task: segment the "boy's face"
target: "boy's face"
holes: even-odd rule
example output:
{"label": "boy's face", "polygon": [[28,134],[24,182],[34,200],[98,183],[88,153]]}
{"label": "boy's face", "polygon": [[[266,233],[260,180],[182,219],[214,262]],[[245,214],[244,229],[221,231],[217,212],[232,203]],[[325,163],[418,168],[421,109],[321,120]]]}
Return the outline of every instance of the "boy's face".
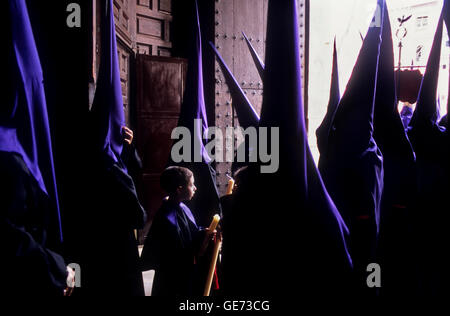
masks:
{"label": "boy's face", "polygon": [[197,189],[194,183],[195,180],[193,175],[189,180],[188,184],[179,188],[178,191],[180,195],[180,200],[184,201],[188,201],[192,199]]}

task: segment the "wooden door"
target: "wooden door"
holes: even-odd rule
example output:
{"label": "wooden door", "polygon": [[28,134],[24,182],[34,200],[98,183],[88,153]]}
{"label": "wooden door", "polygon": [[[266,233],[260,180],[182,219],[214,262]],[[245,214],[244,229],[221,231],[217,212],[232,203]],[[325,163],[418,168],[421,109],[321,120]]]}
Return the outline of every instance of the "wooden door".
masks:
{"label": "wooden door", "polygon": [[185,79],[187,68],[187,61],[184,59],[143,55],[137,55],[137,128],[136,141],[138,152],[143,162],[143,174],[141,180],[138,184],[138,188],[141,201],[147,212],[150,222],[159,207],[164,196],[159,184],[159,176],[166,166],[172,145],[171,134],[173,129],[177,126],[185,85]]}
{"label": "wooden door", "polygon": [[136,2],[136,42],[138,54],[141,54],[170,57],[171,53],[172,44],[170,41],[170,25],[172,21],[172,0],[132,0]]}

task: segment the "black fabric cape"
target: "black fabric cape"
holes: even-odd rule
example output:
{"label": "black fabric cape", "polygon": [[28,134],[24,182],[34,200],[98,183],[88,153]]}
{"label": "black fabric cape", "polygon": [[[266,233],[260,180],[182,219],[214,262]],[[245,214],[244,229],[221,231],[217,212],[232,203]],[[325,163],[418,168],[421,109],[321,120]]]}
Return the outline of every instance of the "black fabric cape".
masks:
{"label": "black fabric cape", "polygon": [[143,271],[154,269],[155,273],[152,292],[152,296],[168,296],[172,297],[181,296],[199,296],[203,295],[202,288],[204,285],[203,279],[199,273],[199,265],[195,264],[195,258],[200,246],[201,238],[203,235],[199,229],[191,212],[185,204],[181,203],[177,205],[170,201],[165,200],[157,213],[145,242],[141,260]]}
{"label": "black fabric cape", "polygon": [[380,235],[377,258],[383,270],[383,285],[380,292],[387,295],[409,295],[413,287],[414,281],[411,277],[413,271],[411,263],[412,247],[412,208],[415,204],[416,190],[416,183],[415,156],[410,142],[406,134],[405,129],[397,109],[397,95],[394,70],[394,53],[389,15],[386,7],[385,12],[377,82],[374,115],[374,137],[383,155],[384,176],[383,181],[384,185],[380,210]]}
{"label": "black fabric cape", "polygon": [[123,147],[122,128],[125,124],[122,99],[114,17],[112,0],[105,0],[100,7],[102,14],[101,22],[102,34],[101,38],[102,44],[101,60],[94,101],[88,116],[90,136],[86,151],[91,154],[86,171],[86,193],[80,187],[80,193],[86,197],[87,205],[80,211],[79,226],[83,228],[80,232],[80,243],[84,244],[80,249],[81,268],[86,282],[82,286],[82,291],[91,296],[144,296],[142,275],[139,266],[139,257],[137,243],[134,233],[135,229],[142,228],[145,220],[145,213],[138,199],[134,182],[121,158]]}
{"label": "black fabric cape", "polygon": [[81,290],[87,295],[114,296],[144,296],[142,275],[140,271],[137,242],[133,230],[142,228],[145,221],[145,213],[138,199],[133,180],[124,170],[122,166],[112,161],[105,155],[103,161],[93,159],[89,169],[85,197],[89,202],[84,209],[80,211],[80,221],[78,225],[83,228],[80,232],[80,242],[83,246],[80,257],[84,283]]}
{"label": "black fabric cape", "polygon": [[[370,27],[365,38],[346,90],[341,98],[329,131],[327,148],[321,156],[319,163],[319,169],[323,177],[326,187],[348,227],[350,232],[350,249],[360,289],[364,291],[368,289],[366,283],[366,269],[368,264],[373,262],[379,230],[380,203],[383,186],[383,158],[380,150],[373,136],[373,121],[380,46],[382,25],[376,25]],[[383,9],[385,5],[384,1],[378,1],[379,5],[377,9]]]}
{"label": "black fabric cape", "polygon": [[65,260],[59,255],[47,248],[46,239],[46,231],[50,214],[50,202],[48,196],[42,191],[26,166],[20,155],[0,151],[0,235],[2,254],[0,266],[3,273],[2,283],[3,293],[7,296],[23,297],[31,288],[37,289],[33,292],[33,296],[62,296],[66,285],[67,274]]}
{"label": "black fabric cape", "polygon": [[261,114],[260,127],[269,127],[268,133],[279,131],[279,168],[271,173],[264,170],[262,162],[250,167],[247,184],[236,193],[231,212],[226,213],[227,218],[224,224],[224,270],[225,294],[235,296],[282,297],[285,303],[292,306],[293,298],[322,297],[343,294],[346,283],[346,278],[352,267],[345,240],[348,231],[340,215],[325,189],[312,157],[307,140],[301,85],[297,1],[282,1],[270,0],[268,6],[268,17],[263,104]]}
{"label": "black fabric cape", "polygon": [[419,282],[418,294],[435,295],[449,294],[448,286],[449,276],[441,272],[450,264],[445,250],[449,242],[448,224],[450,217],[447,195],[450,189],[449,181],[450,177],[449,166],[449,149],[448,132],[445,127],[439,126],[436,100],[443,26],[443,17],[441,16],[428,62],[426,72],[423,79],[416,108],[410,125],[409,136],[417,156],[418,199],[414,221],[415,245],[416,251],[414,260],[418,263],[419,274],[418,278]]}

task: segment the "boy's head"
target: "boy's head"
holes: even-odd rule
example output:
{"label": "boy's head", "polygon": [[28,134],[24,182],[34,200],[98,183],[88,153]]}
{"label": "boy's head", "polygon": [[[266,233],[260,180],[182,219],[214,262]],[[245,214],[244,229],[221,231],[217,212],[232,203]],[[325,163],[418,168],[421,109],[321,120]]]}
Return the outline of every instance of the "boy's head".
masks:
{"label": "boy's head", "polygon": [[161,175],[160,180],[160,184],[163,190],[167,192],[171,198],[174,198],[181,201],[186,201],[192,199],[197,189],[195,186],[193,173],[188,169],[183,167],[174,166],[166,168]]}

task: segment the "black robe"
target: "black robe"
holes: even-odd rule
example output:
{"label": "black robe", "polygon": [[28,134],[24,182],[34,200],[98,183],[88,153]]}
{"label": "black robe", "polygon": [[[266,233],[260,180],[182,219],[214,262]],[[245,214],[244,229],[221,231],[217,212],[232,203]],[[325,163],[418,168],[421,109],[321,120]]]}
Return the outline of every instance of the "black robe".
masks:
{"label": "black robe", "polygon": [[[418,190],[414,221],[415,254],[414,261],[417,265],[419,286],[417,294],[432,296],[448,296],[450,278],[446,270],[450,263],[447,251],[450,236],[448,232],[448,224],[450,220],[448,197],[448,193],[450,189],[450,170],[449,165],[450,151],[448,130],[438,124],[438,108],[436,100],[436,95],[438,84],[443,24],[443,17],[441,16],[437,29],[418,99],[416,108],[410,124],[409,136],[417,157],[417,178]],[[448,11],[444,10],[443,15]]]}
{"label": "black robe", "polygon": [[448,224],[450,220],[450,216],[447,198],[450,187],[450,169],[448,163],[450,155],[450,150],[448,146],[448,134],[436,124],[427,126],[423,125],[414,126],[410,133],[411,138],[417,154],[417,172],[418,194],[414,217],[414,231],[415,257],[413,262],[417,265],[419,289],[417,294],[435,296],[449,293],[448,286],[449,278],[448,273],[445,272],[450,262],[446,250],[450,239],[448,231]]}
{"label": "black robe", "polygon": [[89,191],[87,196],[89,202],[85,210],[81,210],[80,234],[84,248],[81,255],[83,276],[85,282],[82,286],[86,295],[129,296],[144,296],[143,280],[139,265],[138,244],[133,230],[142,228],[145,221],[145,213],[137,197],[136,190],[132,179],[119,164],[108,161],[94,161],[89,170],[90,174],[88,185]]}
{"label": "black robe", "polygon": [[123,147],[122,156],[121,154],[121,159],[123,163],[127,168],[128,173],[131,177],[136,185],[138,185],[142,171],[143,166],[142,161],[138,154],[137,150],[133,144],[129,145],[125,143]]}
{"label": "black robe", "polygon": [[0,151],[0,235],[2,254],[0,266],[3,273],[1,285],[7,296],[26,296],[31,289],[33,296],[62,296],[66,285],[67,275],[66,264],[61,256],[48,249],[46,239],[47,223],[50,211],[48,197],[40,188],[37,182],[31,174],[20,155],[13,153]]}
{"label": "black robe", "polygon": [[155,269],[155,275],[153,285],[152,296],[201,296],[204,283],[204,279],[200,276],[201,264],[197,264],[196,254],[197,254],[204,235],[197,225],[191,212],[187,206],[182,203],[178,205],[170,201],[164,201],[155,218],[145,243],[142,258],[142,264],[143,270]]}

